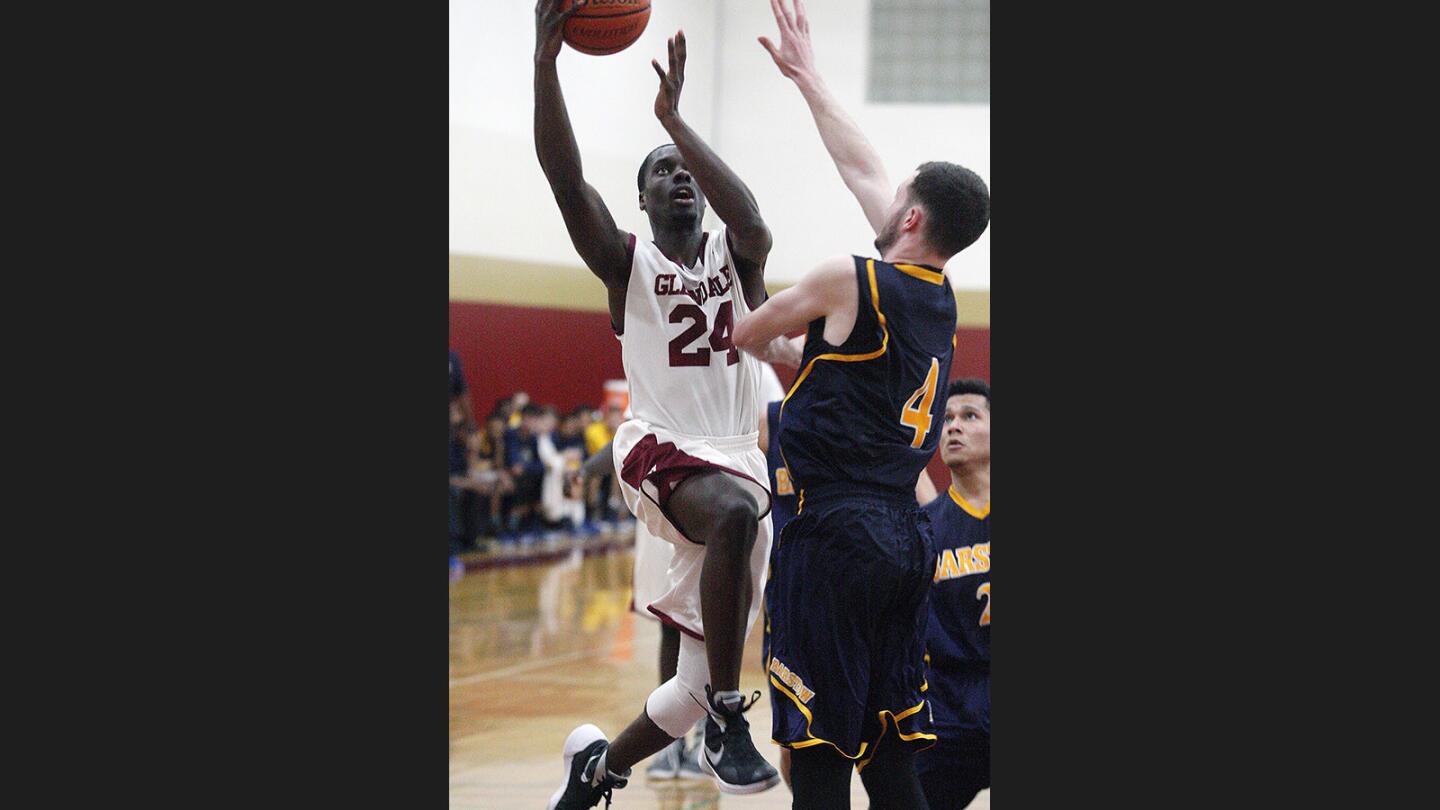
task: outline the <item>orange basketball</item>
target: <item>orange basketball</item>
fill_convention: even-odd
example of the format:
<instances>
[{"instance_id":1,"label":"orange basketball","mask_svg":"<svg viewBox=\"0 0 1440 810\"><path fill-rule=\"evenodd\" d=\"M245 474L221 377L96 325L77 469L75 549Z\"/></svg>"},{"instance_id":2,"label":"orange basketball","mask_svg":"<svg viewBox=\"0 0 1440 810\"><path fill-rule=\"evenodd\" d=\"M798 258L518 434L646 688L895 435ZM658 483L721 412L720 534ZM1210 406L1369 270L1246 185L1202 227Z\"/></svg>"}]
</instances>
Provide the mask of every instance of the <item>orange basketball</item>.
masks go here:
<instances>
[{"instance_id":1,"label":"orange basketball","mask_svg":"<svg viewBox=\"0 0 1440 810\"><path fill-rule=\"evenodd\" d=\"M579 11L564 23L564 41L578 51L593 55L608 55L623 50L639 38L647 25L650 14L650 0L589 0ZM573 4L573 0L564 0L561 11L568 10Z\"/></svg>"}]
</instances>

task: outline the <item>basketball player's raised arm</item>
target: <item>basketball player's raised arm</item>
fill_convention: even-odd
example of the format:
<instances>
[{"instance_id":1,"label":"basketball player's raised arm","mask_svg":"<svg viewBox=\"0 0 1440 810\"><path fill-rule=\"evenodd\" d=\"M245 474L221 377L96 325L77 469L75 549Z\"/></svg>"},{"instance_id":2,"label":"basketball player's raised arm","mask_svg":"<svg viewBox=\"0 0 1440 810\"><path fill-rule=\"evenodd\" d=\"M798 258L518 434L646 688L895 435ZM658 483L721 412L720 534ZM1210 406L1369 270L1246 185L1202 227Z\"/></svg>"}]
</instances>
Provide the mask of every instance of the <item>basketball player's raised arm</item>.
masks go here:
<instances>
[{"instance_id":1,"label":"basketball player's raised arm","mask_svg":"<svg viewBox=\"0 0 1440 810\"><path fill-rule=\"evenodd\" d=\"M852 322L858 298L853 257L843 256L827 260L805 275L798 284L771 297L760 307L736 322L732 339L735 346L761 359L798 367L804 338L786 339L785 334L805 327L816 318L838 314L848 309Z\"/></svg>"},{"instance_id":2,"label":"basketball player's raised arm","mask_svg":"<svg viewBox=\"0 0 1440 810\"><path fill-rule=\"evenodd\" d=\"M661 80L654 107L657 118L673 140L685 163L719 219L726 224L735 257L753 266L739 269L751 271L749 279L743 278L747 300L757 307L763 299L763 267L772 244L772 236L759 211L757 202L746 185L681 117L678 106L683 85L686 56L686 40L682 30L668 42L669 72L652 59L652 65Z\"/></svg>"},{"instance_id":3,"label":"basketball player's raised arm","mask_svg":"<svg viewBox=\"0 0 1440 810\"><path fill-rule=\"evenodd\" d=\"M876 234L880 233L885 224L885 213L895 193L879 155L853 120L844 111L815 68L807 13L803 0L793 0L794 9L786 8L786 0L769 0L780 31L780 43L777 47L766 37L759 37L759 42L769 53L783 75L793 80L807 102L823 142L847 187L856 198Z\"/></svg>"},{"instance_id":4,"label":"basketball player's raised arm","mask_svg":"<svg viewBox=\"0 0 1440 810\"><path fill-rule=\"evenodd\" d=\"M618 228L598 192L584 180L580 156L560 86L556 62L563 40L564 20L584 6L582 2L564 12L559 11L560 0L536 0L536 20L534 140L539 161L559 207L572 243L588 267L609 287L623 287L628 278L627 249L628 234Z\"/></svg>"}]
</instances>

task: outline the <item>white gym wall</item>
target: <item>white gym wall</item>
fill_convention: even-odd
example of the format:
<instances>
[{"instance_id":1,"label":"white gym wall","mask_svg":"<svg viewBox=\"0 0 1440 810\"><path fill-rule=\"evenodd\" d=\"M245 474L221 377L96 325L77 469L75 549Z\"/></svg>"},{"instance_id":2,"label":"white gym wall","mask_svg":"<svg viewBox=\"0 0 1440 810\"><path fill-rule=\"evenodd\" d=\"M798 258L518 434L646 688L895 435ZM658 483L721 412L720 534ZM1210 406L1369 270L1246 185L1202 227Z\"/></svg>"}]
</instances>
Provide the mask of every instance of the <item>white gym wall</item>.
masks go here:
<instances>
[{"instance_id":1,"label":"white gym wall","mask_svg":"<svg viewBox=\"0 0 1440 810\"><path fill-rule=\"evenodd\" d=\"M873 234L827 158L804 101L755 40L760 34L779 40L768 0L655 0L647 29L636 43L618 54L595 58L564 48L558 61L561 80L588 181L600 191L620 226L648 238L648 223L636 205L635 173L648 150L669 140L652 113L657 81L649 60L665 62L665 39L681 27L686 31L689 55L680 112L752 188L775 238L766 277L790 284L822 258L839 253L873 254ZM449 253L580 267L537 160L533 143L533 89L534 5L530 0L450 0ZM833 91L878 149L896 183L926 159L950 160L974 169L989 183L989 104L865 104L870 0L813 0L808 4L818 66ZM948 265L953 284L960 289L989 290L989 231Z\"/></svg>"}]
</instances>

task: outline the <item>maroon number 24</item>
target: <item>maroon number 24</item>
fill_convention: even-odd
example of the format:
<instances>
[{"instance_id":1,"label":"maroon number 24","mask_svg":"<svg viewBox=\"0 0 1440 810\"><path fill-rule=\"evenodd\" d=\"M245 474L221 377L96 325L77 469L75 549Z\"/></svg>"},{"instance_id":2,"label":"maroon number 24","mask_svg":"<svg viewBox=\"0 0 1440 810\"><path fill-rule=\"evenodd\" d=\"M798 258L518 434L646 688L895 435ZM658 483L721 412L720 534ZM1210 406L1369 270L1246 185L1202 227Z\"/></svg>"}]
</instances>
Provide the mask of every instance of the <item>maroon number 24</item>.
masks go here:
<instances>
[{"instance_id":1,"label":"maroon number 24","mask_svg":"<svg viewBox=\"0 0 1440 810\"><path fill-rule=\"evenodd\" d=\"M685 351L692 341L704 334L708 327L708 319L703 309L696 305L687 303L678 305L670 314L668 319L671 324L690 320L690 326L669 342L669 365L673 367L710 365L711 351L726 351L726 365L735 365L739 359L739 351L734 347L731 337L733 326L733 301L724 301L718 309L714 329L709 336L709 348L702 346L692 351Z\"/></svg>"}]
</instances>

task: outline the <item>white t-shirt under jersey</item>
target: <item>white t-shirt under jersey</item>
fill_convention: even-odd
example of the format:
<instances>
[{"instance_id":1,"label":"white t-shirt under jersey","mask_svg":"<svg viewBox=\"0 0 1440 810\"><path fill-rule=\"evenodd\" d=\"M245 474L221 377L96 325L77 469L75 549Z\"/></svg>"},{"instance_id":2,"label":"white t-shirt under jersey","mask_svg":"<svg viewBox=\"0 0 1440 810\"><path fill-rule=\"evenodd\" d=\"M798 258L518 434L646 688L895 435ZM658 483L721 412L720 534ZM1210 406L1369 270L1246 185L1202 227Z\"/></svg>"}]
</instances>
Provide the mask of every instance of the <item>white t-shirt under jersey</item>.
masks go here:
<instances>
[{"instance_id":1,"label":"white t-shirt under jersey","mask_svg":"<svg viewBox=\"0 0 1440 810\"><path fill-rule=\"evenodd\" d=\"M634 418L686 435L726 437L756 432L760 386L760 360L733 347L732 336L735 322L749 312L722 228L704 233L699 258L693 268L683 268L663 255L654 243L636 238L627 293L621 351Z\"/></svg>"}]
</instances>

